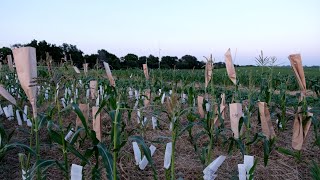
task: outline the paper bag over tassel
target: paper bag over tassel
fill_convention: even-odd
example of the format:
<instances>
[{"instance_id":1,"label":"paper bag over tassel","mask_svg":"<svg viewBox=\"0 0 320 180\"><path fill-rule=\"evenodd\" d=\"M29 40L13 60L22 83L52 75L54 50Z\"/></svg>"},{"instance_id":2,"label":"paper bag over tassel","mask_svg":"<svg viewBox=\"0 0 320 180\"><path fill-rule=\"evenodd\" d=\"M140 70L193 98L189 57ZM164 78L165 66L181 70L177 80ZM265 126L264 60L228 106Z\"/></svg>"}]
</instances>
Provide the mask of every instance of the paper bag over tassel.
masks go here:
<instances>
[{"instance_id":1,"label":"paper bag over tassel","mask_svg":"<svg viewBox=\"0 0 320 180\"><path fill-rule=\"evenodd\" d=\"M243 112L242 111L242 104L240 103L233 103L229 105L230 109L230 113L231 129L232 131L235 139L238 139L239 137L239 121L242 116Z\"/></svg>"},{"instance_id":2,"label":"paper bag over tassel","mask_svg":"<svg viewBox=\"0 0 320 180\"><path fill-rule=\"evenodd\" d=\"M96 133L96 135L97 139L101 142L102 137L102 133L101 128L102 127L101 122L100 113L96 115L96 114L99 109L99 107L95 106L93 106L92 109L93 125L93 129Z\"/></svg>"},{"instance_id":3,"label":"paper bag over tassel","mask_svg":"<svg viewBox=\"0 0 320 180\"><path fill-rule=\"evenodd\" d=\"M312 116L313 114L308 112L306 117L303 115L301 106L299 106L295 116L293 128L292 145L293 149L297 150L301 150L302 148L303 143L310 128L311 124L311 120L309 119L303 127L303 121L308 118ZM288 57L290 61L293 70L301 91L300 102L303 101L306 95L306 84L304 72L302 64L301 55L299 54L293 54Z\"/></svg>"},{"instance_id":4,"label":"paper bag over tassel","mask_svg":"<svg viewBox=\"0 0 320 180\"><path fill-rule=\"evenodd\" d=\"M16 101L14 97L4 88L2 87L4 86L0 85L0 92L1 96L2 96L14 105L16 105Z\"/></svg>"},{"instance_id":5,"label":"paper bag over tassel","mask_svg":"<svg viewBox=\"0 0 320 180\"><path fill-rule=\"evenodd\" d=\"M204 98L202 96L198 96L197 98L198 106L198 110L201 118L204 118L205 114L203 107L203 102Z\"/></svg>"},{"instance_id":6,"label":"paper bag over tassel","mask_svg":"<svg viewBox=\"0 0 320 180\"><path fill-rule=\"evenodd\" d=\"M32 47L23 47L19 48L13 49L13 53L14 59L16 66L17 75L22 87L26 94L32 106L33 112L33 117L36 118L37 116L37 109L36 105L37 99L37 89L35 81L37 77L37 68L36 53L36 49Z\"/></svg>"},{"instance_id":7,"label":"paper bag over tassel","mask_svg":"<svg viewBox=\"0 0 320 180\"><path fill-rule=\"evenodd\" d=\"M227 52L225 54L225 60L227 72L229 77L232 82L236 85L236 74L235 69L233 64L232 59L230 48L229 48Z\"/></svg>"},{"instance_id":8,"label":"paper bag over tassel","mask_svg":"<svg viewBox=\"0 0 320 180\"><path fill-rule=\"evenodd\" d=\"M149 77L147 64L143 64L143 68L144 74L146 79L149 80Z\"/></svg>"},{"instance_id":9,"label":"paper bag over tassel","mask_svg":"<svg viewBox=\"0 0 320 180\"><path fill-rule=\"evenodd\" d=\"M91 98L93 99L97 98L98 94L97 96L97 81L95 80L91 80L93 81L90 81L89 87L90 85Z\"/></svg>"},{"instance_id":10,"label":"paper bag over tassel","mask_svg":"<svg viewBox=\"0 0 320 180\"><path fill-rule=\"evenodd\" d=\"M83 115L87 123L88 123L89 109L89 104L79 104L79 108ZM77 115L76 124L76 130L81 127L83 127L83 125L81 120Z\"/></svg>"},{"instance_id":11,"label":"paper bag over tassel","mask_svg":"<svg viewBox=\"0 0 320 180\"><path fill-rule=\"evenodd\" d=\"M225 119L225 110L226 108L225 95L223 92L221 95L220 111L220 112L222 119ZM219 121L218 119L219 117L218 110L216 107L217 111L216 109L216 115L214 120L214 124L219 125Z\"/></svg>"},{"instance_id":12,"label":"paper bag over tassel","mask_svg":"<svg viewBox=\"0 0 320 180\"><path fill-rule=\"evenodd\" d=\"M266 137L267 139L271 139L275 137L276 136L275 133L273 126L270 119L270 114L267 105L267 103L263 102L258 102L259 111L260 115L261 123L262 132Z\"/></svg>"},{"instance_id":13,"label":"paper bag over tassel","mask_svg":"<svg viewBox=\"0 0 320 180\"><path fill-rule=\"evenodd\" d=\"M115 87L115 82L113 77L108 63L104 62L103 62L107 75L108 78L111 86Z\"/></svg>"},{"instance_id":14,"label":"paper bag over tassel","mask_svg":"<svg viewBox=\"0 0 320 180\"><path fill-rule=\"evenodd\" d=\"M12 71L13 73L14 69L13 65L12 56L11 55L7 55L7 58L8 66L11 72Z\"/></svg>"},{"instance_id":15,"label":"paper bag over tassel","mask_svg":"<svg viewBox=\"0 0 320 180\"><path fill-rule=\"evenodd\" d=\"M145 107L149 105L151 96L151 92L150 89L146 89L145 91L145 95L146 97L144 99L144 105Z\"/></svg>"},{"instance_id":16,"label":"paper bag over tassel","mask_svg":"<svg viewBox=\"0 0 320 180\"><path fill-rule=\"evenodd\" d=\"M212 55L210 55L210 57L207 62L205 66L205 86L207 89L208 84L210 81L212 77L212 72L213 66Z\"/></svg>"},{"instance_id":17,"label":"paper bag over tassel","mask_svg":"<svg viewBox=\"0 0 320 180\"><path fill-rule=\"evenodd\" d=\"M83 64L83 66L85 75L87 75L88 71L88 63L87 63Z\"/></svg>"}]
</instances>

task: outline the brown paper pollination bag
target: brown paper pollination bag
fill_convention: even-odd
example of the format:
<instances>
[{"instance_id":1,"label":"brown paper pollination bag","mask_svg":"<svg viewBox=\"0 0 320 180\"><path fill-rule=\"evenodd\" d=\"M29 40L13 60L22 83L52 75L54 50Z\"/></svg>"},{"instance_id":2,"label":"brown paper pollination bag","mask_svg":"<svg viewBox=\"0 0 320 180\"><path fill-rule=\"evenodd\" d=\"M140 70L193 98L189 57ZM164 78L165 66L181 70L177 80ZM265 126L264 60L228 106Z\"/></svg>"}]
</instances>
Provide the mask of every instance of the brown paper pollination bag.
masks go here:
<instances>
[{"instance_id":1,"label":"brown paper pollination bag","mask_svg":"<svg viewBox=\"0 0 320 180\"><path fill-rule=\"evenodd\" d=\"M212 75L213 63L212 59L212 55L211 54L209 59L206 60L208 60L205 66L205 87L207 88L209 82L210 82Z\"/></svg>"},{"instance_id":2,"label":"brown paper pollination bag","mask_svg":"<svg viewBox=\"0 0 320 180\"><path fill-rule=\"evenodd\" d=\"M83 64L83 66L85 75L87 75L88 69L88 63L87 63Z\"/></svg>"},{"instance_id":3,"label":"brown paper pollination bag","mask_svg":"<svg viewBox=\"0 0 320 180\"><path fill-rule=\"evenodd\" d=\"M304 97L306 93L306 84L304 72L302 64L301 55L299 54L291 54L293 55L289 55L289 57L288 57L290 61L292 68L294 72L300 88L301 92L301 93Z\"/></svg>"},{"instance_id":4,"label":"brown paper pollination bag","mask_svg":"<svg viewBox=\"0 0 320 180\"><path fill-rule=\"evenodd\" d=\"M145 91L145 95L146 97L144 99L144 106L147 107L149 105L151 96L151 92L150 89L146 89Z\"/></svg>"},{"instance_id":5,"label":"brown paper pollination bag","mask_svg":"<svg viewBox=\"0 0 320 180\"><path fill-rule=\"evenodd\" d=\"M149 80L149 77L147 64L143 64L143 68L144 74L146 79Z\"/></svg>"},{"instance_id":6,"label":"brown paper pollination bag","mask_svg":"<svg viewBox=\"0 0 320 180\"><path fill-rule=\"evenodd\" d=\"M88 119L89 113L88 115L89 111L89 104L79 104L79 108L83 115L88 125ZM76 124L76 130L81 127L83 127L83 125L81 120L77 115Z\"/></svg>"},{"instance_id":7,"label":"brown paper pollination bag","mask_svg":"<svg viewBox=\"0 0 320 180\"><path fill-rule=\"evenodd\" d=\"M0 85L0 92L1 96L2 96L14 105L16 105L16 101L14 97L4 88L2 87L4 86Z\"/></svg>"},{"instance_id":8,"label":"brown paper pollination bag","mask_svg":"<svg viewBox=\"0 0 320 180\"><path fill-rule=\"evenodd\" d=\"M11 72L12 71L13 73L14 69L13 65L12 56L11 55L7 55L8 66Z\"/></svg>"},{"instance_id":9,"label":"brown paper pollination bag","mask_svg":"<svg viewBox=\"0 0 320 180\"><path fill-rule=\"evenodd\" d=\"M226 108L225 95L223 92L221 95L220 113L223 120L224 118L225 120L225 110ZM218 127L219 123L219 119L218 121L219 116L218 112L218 108L216 108L216 115L214 121L214 125L215 123Z\"/></svg>"},{"instance_id":10,"label":"brown paper pollination bag","mask_svg":"<svg viewBox=\"0 0 320 180\"><path fill-rule=\"evenodd\" d=\"M115 87L115 82L113 77L108 63L104 62L103 62L107 75L108 78L111 86Z\"/></svg>"},{"instance_id":11,"label":"brown paper pollination bag","mask_svg":"<svg viewBox=\"0 0 320 180\"><path fill-rule=\"evenodd\" d=\"M232 82L236 85L236 74L235 69L233 64L232 59L230 48L229 48L227 52L225 54L225 60L227 72L229 77Z\"/></svg>"},{"instance_id":12,"label":"brown paper pollination bag","mask_svg":"<svg viewBox=\"0 0 320 180\"><path fill-rule=\"evenodd\" d=\"M96 114L99 109L99 107L95 106L93 106L92 109L93 125L93 129L96 133L97 140L98 139L101 143L102 136L101 129L102 125L101 127L101 122L100 113L96 115Z\"/></svg>"},{"instance_id":13,"label":"brown paper pollination bag","mask_svg":"<svg viewBox=\"0 0 320 180\"><path fill-rule=\"evenodd\" d=\"M234 137L234 138L238 139L239 137L239 121L242 116L242 104L240 103L233 103L229 105L230 109L230 113L231 129L233 133Z\"/></svg>"},{"instance_id":14,"label":"brown paper pollination bag","mask_svg":"<svg viewBox=\"0 0 320 180\"><path fill-rule=\"evenodd\" d=\"M204 98L202 96L198 96L197 98L198 106L198 110L201 118L204 118L205 114L203 107L203 102Z\"/></svg>"},{"instance_id":15,"label":"brown paper pollination bag","mask_svg":"<svg viewBox=\"0 0 320 180\"><path fill-rule=\"evenodd\" d=\"M36 118L37 116L37 109L36 105L37 99L36 94L37 96L37 89L36 85L35 80L37 77L37 68L36 53L36 49L32 47L23 47L19 48L13 49L13 53L16 66L17 74L22 87L26 94L32 106L33 112L33 117Z\"/></svg>"},{"instance_id":16,"label":"brown paper pollination bag","mask_svg":"<svg viewBox=\"0 0 320 180\"><path fill-rule=\"evenodd\" d=\"M262 132L266 137L267 139L271 139L275 137L276 136L275 133L273 126L270 119L270 114L267 105L267 103L263 102L258 102L259 111L260 115L261 123Z\"/></svg>"},{"instance_id":17,"label":"brown paper pollination bag","mask_svg":"<svg viewBox=\"0 0 320 180\"><path fill-rule=\"evenodd\" d=\"M89 87L90 85L91 98L93 99L97 98L97 81L95 80L91 80L93 81L90 81Z\"/></svg>"},{"instance_id":18,"label":"brown paper pollination bag","mask_svg":"<svg viewBox=\"0 0 320 180\"><path fill-rule=\"evenodd\" d=\"M311 121L310 118L304 126L303 125L303 120L309 117L313 116L313 114L308 112L306 117L304 117L302 112L302 108L303 107L299 106L295 116L293 128L292 145L293 148L297 150L301 150L302 148L303 142L307 135L311 125ZM304 72L302 64L301 55L299 54L291 54L293 55L289 55L288 59L289 59L293 70L301 91L300 101L303 101L306 95L306 84Z\"/></svg>"}]
</instances>

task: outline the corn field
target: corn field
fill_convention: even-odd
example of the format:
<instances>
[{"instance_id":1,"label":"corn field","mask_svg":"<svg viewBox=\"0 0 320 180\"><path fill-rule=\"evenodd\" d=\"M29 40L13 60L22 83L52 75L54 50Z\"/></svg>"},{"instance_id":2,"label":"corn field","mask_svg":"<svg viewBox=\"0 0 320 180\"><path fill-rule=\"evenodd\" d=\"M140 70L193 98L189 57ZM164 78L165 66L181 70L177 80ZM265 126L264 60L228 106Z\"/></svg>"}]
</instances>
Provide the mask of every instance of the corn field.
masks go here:
<instances>
[{"instance_id":1,"label":"corn field","mask_svg":"<svg viewBox=\"0 0 320 180\"><path fill-rule=\"evenodd\" d=\"M260 56L256 58L259 66L251 67L233 67L232 58L229 50L225 53L226 69L214 69L214 60L209 56L203 70L149 69L147 63L140 69L111 70L107 62L99 63L92 70L85 64L79 69L69 62L55 66L51 65L52 59L48 54L46 66L37 66L35 58L35 49L28 47L13 49L13 57L8 57L8 64L1 65L0 78L0 116L0 179L123 179L264 179L320 179L320 100L320 73L318 68L303 68L303 58L298 54L290 55L288 59L292 68L275 66L273 59Z\"/></svg>"}]
</instances>

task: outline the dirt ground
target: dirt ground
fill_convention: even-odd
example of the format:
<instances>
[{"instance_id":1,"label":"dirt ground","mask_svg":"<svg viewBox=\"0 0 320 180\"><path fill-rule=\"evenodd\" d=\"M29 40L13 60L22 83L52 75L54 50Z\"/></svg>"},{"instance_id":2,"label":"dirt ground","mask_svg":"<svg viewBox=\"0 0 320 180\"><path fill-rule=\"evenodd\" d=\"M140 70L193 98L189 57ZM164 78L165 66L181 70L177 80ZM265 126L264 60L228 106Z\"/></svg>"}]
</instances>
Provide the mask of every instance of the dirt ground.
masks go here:
<instances>
[{"instance_id":1,"label":"dirt ground","mask_svg":"<svg viewBox=\"0 0 320 180\"><path fill-rule=\"evenodd\" d=\"M263 161L263 147L262 143L258 143L252 146L250 155L253 155L258 161L254 179L259 180L282 179L298 180L301 179L311 179L309 169L312 159L320 164L320 151L319 147L313 146L314 139L313 126L311 126L308 136L303 146L302 155L303 162L298 162L292 157L285 155L273 150L270 156L268 166L264 168ZM189 140L188 132L179 137L176 144L175 165L176 178L191 179L202 179L203 174L202 172L205 167L200 160ZM128 141L121 151L118 163L118 171L122 179L153 179L153 172L149 164L145 170L141 170L135 164L132 146L131 142ZM226 155L226 159L217 172L217 179L237 179L238 170L236 165L244 162L240 151L235 149L228 155L228 145L223 146L221 138L214 143L212 161L220 155ZM18 153L24 151L18 148L9 152L0 163L0 179L21 179L21 171L18 158ZM46 126L41 131L41 158L48 159L62 160L62 154L55 143L50 147ZM151 122L149 122L144 138L148 145L153 141L157 140L159 136L170 136L169 124L166 119L164 114L161 114L160 126L163 130L158 129L152 130ZM292 149L291 145L293 118L292 114L288 112L288 116L290 120L288 124L288 130L282 132L275 128L277 137L276 146ZM164 179L165 172L163 165L166 142L162 143L152 143L157 148L153 156L159 179ZM16 120L9 121L3 117L0 117L5 128L8 132L14 129L21 128L31 130L25 124L21 127L19 127ZM22 131L16 130L11 142L21 142L29 145L29 135ZM61 171L55 167L51 167L48 171L47 175L47 179L63 179ZM109 117L103 112L101 117L103 122L103 133L110 131L111 121ZM75 113L66 113L63 118L66 126L70 123L75 124L76 117ZM251 119L253 130L258 132L262 130L257 119L257 113L255 113ZM84 179L91 179L90 167L85 166L83 171L84 175ZM69 163L80 164L80 160L76 158L70 153L69 156ZM137 126L136 119L136 113L133 113L131 122L134 122L128 129L132 129ZM208 138L203 138L197 143L201 145L206 142ZM111 142L104 137L103 141L107 146ZM194 127L193 133L200 131L201 127ZM225 122L226 127L230 127L227 116ZM187 124L187 119L181 119L182 124ZM275 120L272 118L273 126L276 127ZM151 115L146 113L147 117L151 120ZM103 171L102 175L106 174Z\"/></svg>"}]
</instances>

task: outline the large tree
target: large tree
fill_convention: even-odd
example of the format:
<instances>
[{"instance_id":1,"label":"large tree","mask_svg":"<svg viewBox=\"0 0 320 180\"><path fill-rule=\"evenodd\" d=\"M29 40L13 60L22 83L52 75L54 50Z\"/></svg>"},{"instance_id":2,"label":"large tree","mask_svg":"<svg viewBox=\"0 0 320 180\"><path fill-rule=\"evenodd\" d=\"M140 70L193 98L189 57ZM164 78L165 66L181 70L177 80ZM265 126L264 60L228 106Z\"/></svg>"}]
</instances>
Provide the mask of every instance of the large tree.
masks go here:
<instances>
[{"instance_id":1,"label":"large tree","mask_svg":"<svg viewBox=\"0 0 320 180\"><path fill-rule=\"evenodd\" d=\"M138 56L134 54L127 54L127 55L121 58L122 64L123 66L122 67L127 69L128 68L137 68L138 66Z\"/></svg>"},{"instance_id":2,"label":"large tree","mask_svg":"<svg viewBox=\"0 0 320 180\"><path fill-rule=\"evenodd\" d=\"M2 47L1 49L0 47L0 61L3 62L4 62L7 56L8 55L12 55L12 50L10 48L6 47Z\"/></svg>"},{"instance_id":3,"label":"large tree","mask_svg":"<svg viewBox=\"0 0 320 180\"><path fill-rule=\"evenodd\" d=\"M108 63L109 63L109 64L112 70L113 69L119 69L121 68L120 59L115 55L103 49L99 50L98 49L99 59L100 61L104 61Z\"/></svg>"},{"instance_id":4,"label":"large tree","mask_svg":"<svg viewBox=\"0 0 320 180\"><path fill-rule=\"evenodd\" d=\"M161 68L167 68L165 69L173 68L175 68L173 67L177 64L178 60L178 57L174 56L164 56L161 58L161 62L160 64Z\"/></svg>"}]
</instances>

